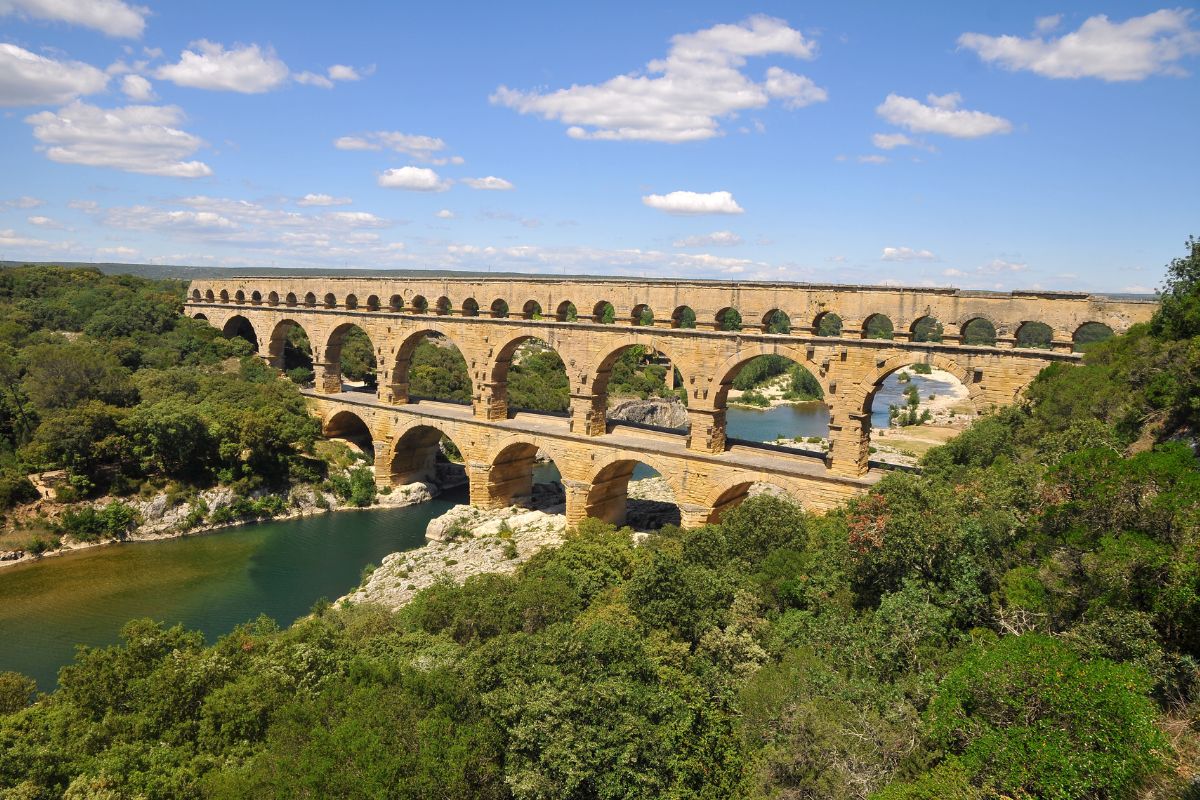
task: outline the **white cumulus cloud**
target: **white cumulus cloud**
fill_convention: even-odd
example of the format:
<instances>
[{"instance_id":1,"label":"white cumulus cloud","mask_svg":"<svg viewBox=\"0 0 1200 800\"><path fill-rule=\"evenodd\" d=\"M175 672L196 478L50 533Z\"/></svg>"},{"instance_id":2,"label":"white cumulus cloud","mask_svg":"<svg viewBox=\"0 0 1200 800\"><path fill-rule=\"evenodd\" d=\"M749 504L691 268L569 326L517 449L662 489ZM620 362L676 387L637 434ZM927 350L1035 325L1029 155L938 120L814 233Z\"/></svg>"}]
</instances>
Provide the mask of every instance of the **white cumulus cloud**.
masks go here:
<instances>
[{"instance_id":1,"label":"white cumulus cloud","mask_svg":"<svg viewBox=\"0 0 1200 800\"><path fill-rule=\"evenodd\" d=\"M145 17L149 11L144 7L130 5L120 0L0 0L0 16L16 13L26 17L50 21L59 21L94 29L111 36L133 38L140 38L145 26Z\"/></svg>"},{"instance_id":2,"label":"white cumulus cloud","mask_svg":"<svg viewBox=\"0 0 1200 800\"><path fill-rule=\"evenodd\" d=\"M369 150L376 151L388 149L411 156L423 161L433 161L441 163L462 163L462 159L458 157L443 159L435 159L435 155L445 150L447 146L445 141L437 137L405 133L398 131L375 131L359 135L338 137L333 144L336 148L342 150Z\"/></svg>"},{"instance_id":3,"label":"white cumulus cloud","mask_svg":"<svg viewBox=\"0 0 1200 800\"><path fill-rule=\"evenodd\" d=\"M338 81L357 81L361 79L361 76L355 68L347 65L336 64L328 67L328 76L331 80Z\"/></svg>"},{"instance_id":4,"label":"white cumulus cloud","mask_svg":"<svg viewBox=\"0 0 1200 800\"><path fill-rule=\"evenodd\" d=\"M231 91L250 94L266 92L283 84L289 76L288 66L275 55L271 48L263 49L256 44L237 46L227 50L223 45L206 40L198 40L182 52L179 63L162 66L155 73L156 77L174 82L178 85L194 88Z\"/></svg>"},{"instance_id":5,"label":"white cumulus cloud","mask_svg":"<svg viewBox=\"0 0 1200 800\"><path fill-rule=\"evenodd\" d=\"M1088 18L1077 30L1056 38L1037 36L1026 38L1011 35L993 36L977 33L963 33L957 41L961 47L976 52L982 60L1013 71L1027 70L1049 78L1069 79L1090 77L1112 82L1141 80L1155 74L1186 74L1177 62L1188 56L1200 53L1200 32L1190 26L1193 10L1179 8L1161 10L1121 22L1112 22L1103 14ZM1042 18L1037 21L1037 32L1042 35L1057 26L1061 18Z\"/></svg>"},{"instance_id":6,"label":"white cumulus cloud","mask_svg":"<svg viewBox=\"0 0 1200 800\"><path fill-rule=\"evenodd\" d=\"M456 216L454 212L448 209L442 209L436 212L435 216L440 219L452 219Z\"/></svg>"},{"instance_id":7,"label":"white cumulus cloud","mask_svg":"<svg viewBox=\"0 0 1200 800\"><path fill-rule=\"evenodd\" d=\"M478 178L464 178L462 182L474 189L481 190L496 190L501 191L512 190L514 187L510 181L494 176L487 176Z\"/></svg>"},{"instance_id":8,"label":"white cumulus cloud","mask_svg":"<svg viewBox=\"0 0 1200 800\"><path fill-rule=\"evenodd\" d=\"M183 161L203 145L202 139L177 128L185 116L177 106L130 105L122 108L102 109L78 100L54 112L46 111L26 117L25 121L33 126L34 137L40 142L39 148L51 160L62 163L106 167L137 173L188 178L204 177L212 174L210 167L201 161Z\"/></svg>"},{"instance_id":9,"label":"white cumulus cloud","mask_svg":"<svg viewBox=\"0 0 1200 800\"><path fill-rule=\"evenodd\" d=\"M926 105L915 99L891 93L876 110L879 116L893 124L917 133L933 133L959 138L977 138L990 135L1010 133L1013 125L1006 119L979 111L967 110L957 108L962 98L957 92L939 96L929 93Z\"/></svg>"},{"instance_id":10,"label":"white cumulus cloud","mask_svg":"<svg viewBox=\"0 0 1200 800\"><path fill-rule=\"evenodd\" d=\"M912 146L917 145L915 141L903 133L893 133L889 134L877 133L872 136L872 143L880 149L889 150L902 146Z\"/></svg>"},{"instance_id":11,"label":"white cumulus cloud","mask_svg":"<svg viewBox=\"0 0 1200 800\"><path fill-rule=\"evenodd\" d=\"M501 85L491 97L491 102L568 125L567 134L578 139L647 140L672 143L705 139L721 135L720 121L739 112L766 107L774 97L793 108L824 100L827 94L808 79L775 67L768 68L766 80L758 84L743 72L747 58L780 55L809 60L815 56L817 46L782 20L759 15L737 24L720 24L701 31L673 36L667 58L649 62L642 73L622 74L600 84L587 84L546 92L517 90Z\"/></svg>"},{"instance_id":12,"label":"white cumulus cloud","mask_svg":"<svg viewBox=\"0 0 1200 800\"><path fill-rule=\"evenodd\" d=\"M713 214L740 214L744 211L737 203L729 191L719 191L707 193L700 193L689 191L675 191L664 195L652 194L643 196L642 200L645 205L671 214L686 215Z\"/></svg>"},{"instance_id":13,"label":"white cumulus cloud","mask_svg":"<svg viewBox=\"0 0 1200 800\"><path fill-rule=\"evenodd\" d=\"M447 190L450 186L450 181L442 179L433 169L410 166L389 169L380 174L378 181L379 186L387 188L396 188L412 191L439 192Z\"/></svg>"},{"instance_id":14,"label":"white cumulus cloud","mask_svg":"<svg viewBox=\"0 0 1200 800\"><path fill-rule=\"evenodd\" d=\"M890 261L932 261L937 259L936 255L929 250L925 249L919 250L907 247L884 247L881 256L881 260Z\"/></svg>"},{"instance_id":15,"label":"white cumulus cloud","mask_svg":"<svg viewBox=\"0 0 1200 800\"><path fill-rule=\"evenodd\" d=\"M123 77L122 82L122 92L130 99L139 102L144 102L153 100L155 96L152 86L148 80L140 75L132 74L128 74Z\"/></svg>"},{"instance_id":16,"label":"white cumulus cloud","mask_svg":"<svg viewBox=\"0 0 1200 800\"><path fill-rule=\"evenodd\" d=\"M333 88L333 81L322 75L308 71L303 71L293 75L293 79L298 83L306 85L314 85L323 88L329 89Z\"/></svg>"},{"instance_id":17,"label":"white cumulus cloud","mask_svg":"<svg viewBox=\"0 0 1200 800\"><path fill-rule=\"evenodd\" d=\"M44 205L45 201L39 198L25 195L14 199L3 201L0 205L11 208L29 209L38 207Z\"/></svg>"},{"instance_id":18,"label":"white cumulus cloud","mask_svg":"<svg viewBox=\"0 0 1200 800\"><path fill-rule=\"evenodd\" d=\"M741 236L731 231L718 231L708 234L690 236L673 242L673 246L679 248L689 248L715 246L732 246L741 244L743 240Z\"/></svg>"},{"instance_id":19,"label":"white cumulus cloud","mask_svg":"<svg viewBox=\"0 0 1200 800\"><path fill-rule=\"evenodd\" d=\"M100 70L85 63L73 61L59 61L38 55L12 44L0 43L0 106L17 106L48 105L66 103L80 96L100 92L107 86L108 76Z\"/></svg>"},{"instance_id":20,"label":"white cumulus cloud","mask_svg":"<svg viewBox=\"0 0 1200 800\"><path fill-rule=\"evenodd\" d=\"M322 193L308 193L297 201L296 204L303 207L347 205L352 202L351 198L341 197L335 197L331 195Z\"/></svg>"}]
</instances>

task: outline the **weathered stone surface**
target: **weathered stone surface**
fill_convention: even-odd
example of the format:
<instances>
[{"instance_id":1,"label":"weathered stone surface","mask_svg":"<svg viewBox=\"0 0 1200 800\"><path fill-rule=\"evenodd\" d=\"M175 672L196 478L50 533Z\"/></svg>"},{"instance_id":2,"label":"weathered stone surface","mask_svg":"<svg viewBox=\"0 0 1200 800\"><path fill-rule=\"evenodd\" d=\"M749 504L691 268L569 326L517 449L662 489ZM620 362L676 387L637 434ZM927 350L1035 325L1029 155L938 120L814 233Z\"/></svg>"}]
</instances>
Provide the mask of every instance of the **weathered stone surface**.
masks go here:
<instances>
[{"instance_id":1,"label":"weathered stone surface","mask_svg":"<svg viewBox=\"0 0 1200 800\"><path fill-rule=\"evenodd\" d=\"M614 402L609 408L607 415L611 419L631 422L665 428L686 429L688 425L687 408L677 400L669 399L652 398L650 399L627 399Z\"/></svg>"}]
</instances>

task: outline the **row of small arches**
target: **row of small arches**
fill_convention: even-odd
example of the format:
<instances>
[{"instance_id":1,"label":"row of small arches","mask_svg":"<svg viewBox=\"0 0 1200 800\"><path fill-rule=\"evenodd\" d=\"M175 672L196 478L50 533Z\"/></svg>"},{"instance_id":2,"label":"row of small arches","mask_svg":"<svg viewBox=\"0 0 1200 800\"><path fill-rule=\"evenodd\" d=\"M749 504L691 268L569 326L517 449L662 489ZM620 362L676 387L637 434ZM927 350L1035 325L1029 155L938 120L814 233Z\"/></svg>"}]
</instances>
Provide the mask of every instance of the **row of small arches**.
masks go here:
<instances>
[{"instance_id":1,"label":"row of small arches","mask_svg":"<svg viewBox=\"0 0 1200 800\"><path fill-rule=\"evenodd\" d=\"M443 295L432 304L421 294L406 300L396 293L388 299L387 309L391 312L471 317L485 315L493 318L552 319L559 322L573 322L582 317L573 302L563 300L549 315L536 300L528 300L519 311L514 311L504 299L495 299L485 310L475 298L467 298L456 310L451 300ZM1049 325L1036 321L1024 321L1017 326L1014 338L1015 347L1051 348L1055 332ZM988 346L997 344L998 332L994 322L982 317L967 319L960 327L960 340L962 344ZM192 292L192 301L263 305L262 292L237 290L231 297L228 290L202 292L195 288ZM944 325L933 316L923 316L909 325L908 340L916 342L942 342ZM884 314L872 314L862 322L860 337L870 339L894 339L896 332L892 320ZM282 299L283 306L333 309L339 307L336 296L330 292L319 298L309 291L302 297L288 292ZM1077 347L1111 337L1114 332L1109 326L1098 322L1085 322L1072 333L1072 342ZM843 331L842 318L834 312L821 312L805 330L819 336L840 337ZM770 334L788 334L792 332L791 316L779 309L770 309L759 323L764 332ZM719 330L739 331L745 324L738 310L728 306L715 314L714 327ZM687 306L679 306L669 317L669 328L696 328L698 320L694 310ZM355 294L348 294L340 307L352 310L380 311L383 306L378 295L369 295L363 304ZM638 304L631 309L627 322L635 326L650 326L656 323L655 311L646 304ZM590 321L609 325L617 321L617 311L611 302L601 300L593 307ZM264 297L267 306L282 305L279 293L272 291Z\"/></svg>"}]
</instances>

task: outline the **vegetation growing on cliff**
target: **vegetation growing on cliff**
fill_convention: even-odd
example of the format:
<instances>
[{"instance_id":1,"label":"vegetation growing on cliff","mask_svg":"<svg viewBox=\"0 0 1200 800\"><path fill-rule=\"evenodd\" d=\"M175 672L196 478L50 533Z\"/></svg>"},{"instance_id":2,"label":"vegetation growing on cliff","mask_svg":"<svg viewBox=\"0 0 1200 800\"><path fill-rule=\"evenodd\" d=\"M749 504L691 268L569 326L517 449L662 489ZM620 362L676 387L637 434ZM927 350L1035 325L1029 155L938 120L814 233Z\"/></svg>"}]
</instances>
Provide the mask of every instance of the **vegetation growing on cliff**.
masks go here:
<instances>
[{"instance_id":1,"label":"vegetation growing on cliff","mask_svg":"<svg viewBox=\"0 0 1200 800\"><path fill-rule=\"evenodd\" d=\"M260 618L208 647L197 634L144 621L130 622L120 646L84 650L61 674L60 689L29 706L30 685L18 676L0 676L0 788L17 797L771 798L1182 798L1200 749L1192 721L1200 711L1200 467L1193 449L1200 418L1200 339L1187 320L1200 295L1195 250L1173 273L1180 311L1089 350L1085 366L1049 368L1034 382L1026 403L989 417L924 459L924 475L895 473L842 511L814 518L781 500L761 496L727 513L722 523L690 531L669 530L635 547L628 532L587 521L564 546L536 556L515 576L486 575L430 588L399 614L375 608L327 608L284 631Z\"/></svg>"}]
</instances>

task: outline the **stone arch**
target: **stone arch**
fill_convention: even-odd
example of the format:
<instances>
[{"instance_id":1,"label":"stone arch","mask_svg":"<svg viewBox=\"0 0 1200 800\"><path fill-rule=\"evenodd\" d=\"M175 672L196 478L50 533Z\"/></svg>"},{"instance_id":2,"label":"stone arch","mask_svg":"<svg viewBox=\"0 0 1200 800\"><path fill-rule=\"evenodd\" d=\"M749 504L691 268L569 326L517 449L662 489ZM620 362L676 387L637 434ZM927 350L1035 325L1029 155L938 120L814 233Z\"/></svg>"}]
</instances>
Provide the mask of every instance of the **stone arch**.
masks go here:
<instances>
[{"instance_id":1,"label":"stone arch","mask_svg":"<svg viewBox=\"0 0 1200 800\"><path fill-rule=\"evenodd\" d=\"M425 314L428 310L428 300L422 295L417 295L412 298L410 304L411 312L417 314Z\"/></svg>"},{"instance_id":2,"label":"stone arch","mask_svg":"<svg viewBox=\"0 0 1200 800\"><path fill-rule=\"evenodd\" d=\"M835 311L823 311L814 318L812 328L814 335L820 336L841 337L843 326L842 318Z\"/></svg>"},{"instance_id":3,"label":"stone arch","mask_svg":"<svg viewBox=\"0 0 1200 800\"><path fill-rule=\"evenodd\" d=\"M1072 334L1073 350L1077 352L1090 344L1110 338L1115 335L1113 329L1107 324L1095 321L1087 321L1078 326Z\"/></svg>"},{"instance_id":4,"label":"stone arch","mask_svg":"<svg viewBox=\"0 0 1200 800\"><path fill-rule=\"evenodd\" d=\"M324 366L324 375L322 383L326 391L340 391L343 378L341 360L343 347L349 334L354 330L360 331L368 339L371 357L368 362L364 389L374 391L374 377L378 368L378 348L366 330L354 323L344 323L333 329L326 341L321 353ZM375 361L374 367L370 365L369 361Z\"/></svg>"},{"instance_id":5,"label":"stone arch","mask_svg":"<svg viewBox=\"0 0 1200 800\"><path fill-rule=\"evenodd\" d=\"M909 327L910 340L914 342L941 342L944 334L944 326L936 317L926 314L916 319Z\"/></svg>"},{"instance_id":6,"label":"stone arch","mask_svg":"<svg viewBox=\"0 0 1200 800\"><path fill-rule=\"evenodd\" d=\"M1027 348L1050 349L1054 338L1054 332L1052 327L1044 322L1036 321L1022 321L1015 332L1015 348Z\"/></svg>"},{"instance_id":7,"label":"stone arch","mask_svg":"<svg viewBox=\"0 0 1200 800\"><path fill-rule=\"evenodd\" d=\"M538 301L531 299L524 304L522 310L522 318L527 320L538 319L542 317L542 308Z\"/></svg>"},{"instance_id":8,"label":"stone arch","mask_svg":"<svg viewBox=\"0 0 1200 800\"><path fill-rule=\"evenodd\" d=\"M288 292L285 298L285 305L289 307L295 307L298 303L296 294L293 292Z\"/></svg>"},{"instance_id":9,"label":"stone arch","mask_svg":"<svg viewBox=\"0 0 1200 800\"><path fill-rule=\"evenodd\" d=\"M250 296L251 303L255 305L261 305L262 301L262 295L260 291L254 290Z\"/></svg>"},{"instance_id":10,"label":"stone arch","mask_svg":"<svg viewBox=\"0 0 1200 800\"><path fill-rule=\"evenodd\" d=\"M652 326L654 322L654 313L652 308L648 304L642 303L634 306L631 312L630 321L633 326Z\"/></svg>"},{"instance_id":11,"label":"stone arch","mask_svg":"<svg viewBox=\"0 0 1200 800\"><path fill-rule=\"evenodd\" d=\"M578 312L576 307L570 300L563 300L558 306L556 310L555 317L556 321L561 322L572 322L576 320Z\"/></svg>"},{"instance_id":12,"label":"stone arch","mask_svg":"<svg viewBox=\"0 0 1200 800\"><path fill-rule=\"evenodd\" d=\"M211 303L215 301L214 291L210 288L205 291L205 301Z\"/></svg>"},{"instance_id":13,"label":"stone arch","mask_svg":"<svg viewBox=\"0 0 1200 800\"><path fill-rule=\"evenodd\" d=\"M738 372L750 361L760 356L777 355L792 361L805 369L816 379L824 395L824 401L828 406L831 394L827 377L823 375L819 363L809 358L807 349L787 345L762 343L764 344L747 344L726 360L714 371L713 390L710 394L714 408L721 409L726 408L728 392Z\"/></svg>"},{"instance_id":14,"label":"stone arch","mask_svg":"<svg viewBox=\"0 0 1200 800\"><path fill-rule=\"evenodd\" d=\"M638 464L642 463L659 473L670 489L673 497L671 504L678 508L682 522L682 502L685 494L679 480L654 455L644 453L628 454L635 457L613 455L595 464L587 481L588 488L584 504L584 514L619 526L626 522L629 483Z\"/></svg>"},{"instance_id":15,"label":"stone arch","mask_svg":"<svg viewBox=\"0 0 1200 800\"><path fill-rule=\"evenodd\" d=\"M376 295L372 294L367 297L366 307L369 312L376 312L380 310L380 298Z\"/></svg>"},{"instance_id":16,"label":"stone arch","mask_svg":"<svg viewBox=\"0 0 1200 800\"><path fill-rule=\"evenodd\" d=\"M312 337L302 324L291 318L285 318L277 323L272 330L268 346L268 355L270 363L278 369L287 370L306 366L311 369L315 354L312 350ZM299 329L309 342L310 353L297 352L295 348L289 351L289 344L290 334L295 329ZM301 363L305 360L303 356L307 356L307 364Z\"/></svg>"},{"instance_id":17,"label":"stone arch","mask_svg":"<svg viewBox=\"0 0 1200 800\"><path fill-rule=\"evenodd\" d=\"M315 293L311 292L306 293L304 299L304 305L307 307L315 307L317 304L317 299Z\"/></svg>"},{"instance_id":18,"label":"stone arch","mask_svg":"<svg viewBox=\"0 0 1200 800\"><path fill-rule=\"evenodd\" d=\"M612 303L606 300L600 300L594 305L592 316L592 322L602 324L609 324L615 321L615 308Z\"/></svg>"},{"instance_id":19,"label":"stone arch","mask_svg":"<svg viewBox=\"0 0 1200 800\"><path fill-rule=\"evenodd\" d=\"M671 327L689 329L696 327L696 315L694 309L686 305L681 305L673 311L671 319Z\"/></svg>"},{"instance_id":20,"label":"stone arch","mask_svg":"<svg viewBox=\"0 0 1200 800\"><path fill-rule=\"evenodd\" d=\"M789 334L791 331L791 320L789 315L781 309L777 308L773 308L764 314L761 321L763 332L770 334Z\"/></svg>"},{"instance_id":21,"label":"stone arch","mask_svg":"<svg viewBox=\"0 0 1200 800\"><path fill-rule=\"evenodd\" d=\"M237 304L244 304L246 299L245 291L239 289L235 292L234 299Z\"/></svg>"},{"instance_id":22,"label":"stone arch","mask_svg":"<svg viewBox=\"0 0 1200 800\"><path fill-rule=\"evenodd\" d=\"M392 294L389 300L389 310L392 312L398 312L404 309L403 297L399 294Z\"/></svg>"},{"instance_id":23,"label":"stone arch","mask_svg":"<svg viewBox=\"0 0 1200 800\"><path fill-rule=\"evenodd\" d=\"M461 315L464 317L477 317L479 314L479 303L472 297L468 297L463 303L461 309Z\"/></svg>"},{"instance_id":24,"label":"stone arch","mask_svg":"<svg viewBox=\"0 0 1200 800\"><path fill-rule=\"evenodd\" d=\"M346 296L344 303L346 309L353 310L357 309L358 305L358 300L355 294L351 293Z\"/></svg>"},{"instance_id":25,"label":"stone arch","mask_svg":"<svg viewBox=\"0 0 1200 800\"><path fill-rule=\"evenodd\" d=\"M235 314L227 319L222 328L222 335L228 338L240 337L245 339L252 344L254 352L259 352L260 348L259 338L252 323L245 317L239 314Z\"/></svg>"},{"instance_id":26,"label":"stone arch","mask_svg":"<svg viewBox=\"0 0 1200 800\"><path fill-rule=\"evenodd\" d=\"M455 347L467 364L467 375L469 387L468 397L474 397L476 393L475 377L470 368L472 361L470 353L454 335L440 324L425 324L410 332L396 349L395 355L392 361L390 395L391 402L398 404L406 404L410 402L410 377L409 373L414 352L422 341L431 336L443 338Z\"/></svg>"},{"instance_id":27,"label":"stone arch","mask_svg":"<svg viewBox=\"0 0 1200 800\"><path fill-rule=\"evenodd\" d=\"M337 307L336 296L331 292L324 294L323 303L324 308L331 309Z\"/></svg>"},{"instance_id":28,"label":"stone arch","mask_svg":"<svg viewBox=\"0 0 1200 800\"><path fill-rule=\"evenodd\" d=\"M717 330L726 331L736 331L741 330L743 321L740 311L732 306L728 306L718 311L715 316L715 322Z\"/></svg>"},{"instance_id":29,"label":"stone arch","mask_svg":"<svg viewBox=\"0 0 1200 800\"><path fill-rule=\"evenodd\" d=\"M509 409L508 383L512 360L520 346L531 341L540 341L558 356L559 360L563 365L563 374L567 379L567 391L563 408L552 411L543 411L534 413L560 413L569 410L570 379L565 366L566 362L556 347L546 340L540 331L521 329L511 334L502 346L497 348L487 370L488 379L492 394L490 400L497 416L502 418L506 416Z\"/></svg>"},{"instance_id":30,"label":"stone arch","mask_svg":"<svg viewBox=\"0 0 1200 800\"><path fill-rule=\"evenodd\" d=\"M230 303L230 296L228 290L222 289L219 294L220 302L223 303Z\"/></svg>"},{"instance_id":31,"label":"stone arch","mask_svg":"<svg viewBox=\"0 0 1200 800\"><path fill-rule=\"evenodd\" d=\"M584 390L590 389L593 394L606 396L608 380L611 376L611 369L623 352L632 347L641 346L651 351L661 353L671 361L675 369L679 369L685 380L690 369L685 370L683 362L677 359L674 352L665 348L661 340L651 334L639 334L625 337L615 345L610 344L605 347L599 359L589 364L587 368L579 374Z\"/></svg>"},{"instance_id":32,"label":"stone arch","mask_svg":"<svg viewBox=\"0 0 1200 800\"><path fill-rule=\"evenodd\" d=\"M569 463L559 450L556 443L544 441L539 437L514 434L493 445L484 462L488 465L485 504L490 507L497 507L513 505L524 505L534 496L536 483L534 476L538 455L542 454L558 467L561 475L561 466Z\"/></svg>"},{"instance_id":33,"label":"stone arch","mask_svg":"<svg viewBox=\"0 0 1200 800\"><path fill-rule=\"evenodd\" d=\"M279 294L275 291L271 291L267 297L267 301L269 305L273 306L277 306L279 303Z\"/></svg>"},{"instance_id":34,"label":"stone arch","mask_svg":"<svg viewBox=\"0 0 1200 800\"><path fill-rule=\"evenodd\" d=\"M466 460L467 453L448 431L439 426L436 420L429 419L412 421L397 432L391 443L387 480L393 485L425 481L442 484L446 482L448 470L439 470L439 455L443 456L441 445L443 437L451 441ZM465 471L465 462L463 466L452 471L459 474ZM468 472L466 478L471 479Z\"/></svg>"},{"instance_id":35,"label":"stone arch","mask_svg":"<svg viewBox=\"0 0 1200 800\"><path fill-rule=\"evenodd\" d=\"M490 315L494 318L507 318L509 315L509 305L503 298L497 298L490 304Z\"/></svg>"},{"instance_id":36,"label":"stone arch","mask_svg":"<svg viewBox=\"0 0 1200 800\"><path fill-rule=\"evenodd\" d=\"M375 458L374 435L370 426L356 411L345 409L332 411L322 420L322 435L327 438L335 438L344 440L363 452L373 464Z\"/></svg>"},{"instance_id":37,"label":"stone arch","mask_svg":"<svg viewBox=\"0 0 1200 800\"><path fill-rule=\"evenodd\" d=\"M881 313L873 313L863 320L861 332L861 339L892 339L894 335L894 324L890 317Z\"/></svg>"},{"instance_id":38,"label":"stone arch","mask_svg":"<svg viewBox=\"0 0 1200 800\"><path fill-rule=\"evenodd\" d=\"M998 333L998 326L988 317L976 315L965 321L960 328L960 343L980 346L995 346Z\"/></svg>"},{"instance_id":39,"label":"stone arch","mask_svg":"<svg viewBox=\"0 0 1200 800\"><path fill-rule=\"evenodd\" d=\"M795 500L795 492L790 490L785 486L770 480L747 480L744 475L735 475L715 484L705 501L705 506L711 509L704 521L709 524L719 523L724 513L740 505L749 497L750 490L757 484L766 484L798 505L803 506Z\"/></svg>"},{"instance_id":40,"label":"stone arch","mask_svg":"<svg viewBox=\"0 0 1200 800\"><path fill-rule=\"evenodd\" d=\"M197 287L191 290L191 297L194 302L199 302L202 296L200 291Z\"/></svg>"},{"instance_id":41,"label":"stone arch","mask_svg":"<svg viewBox=\"0 0 1200 800\"><path fill-rule=\"evenodd\" d=\"M435 313L439 316L447 316L451 314L453 306L451 301L447 296L442 296L437 299L435 306Z\"/></svg>"},{"instance_id":42,"label":"stone arch","mask_svg":"<svg viewBox=\"0 0 1200 800\"><path fill-rule=\"evenodd\" d=\"M208 321L207 315L202 312L197 312L192 315L192 319L204 321Z\"/></svg>"},{"instance_id":43,"label":"stone arch","mask_svg":"<svg viewBox=\"0 0 1200 800\"><path fill-rule=\"evenodd\" d=\"M953 356L936 352L915 353L911 352L901 352L886 358L881 365L876 367L872 374L860 383L853 394L849 398L851 407L857 412L870 415L873 400L885 379L893 373L918 362L922 361L951 374L964 386L968 389L969 398L977 413L981 413L986 407L983 391L974 379L975 370Z\"/></svg>"}]
</instances>

